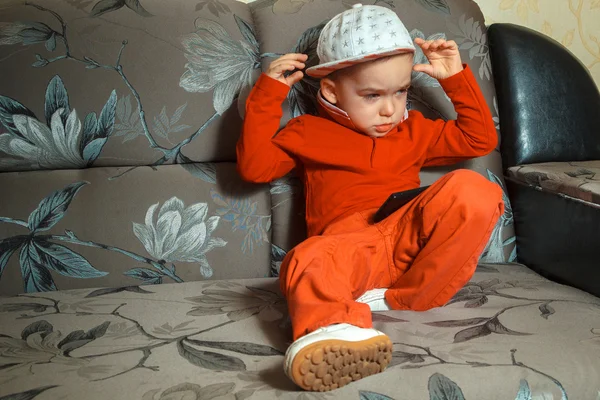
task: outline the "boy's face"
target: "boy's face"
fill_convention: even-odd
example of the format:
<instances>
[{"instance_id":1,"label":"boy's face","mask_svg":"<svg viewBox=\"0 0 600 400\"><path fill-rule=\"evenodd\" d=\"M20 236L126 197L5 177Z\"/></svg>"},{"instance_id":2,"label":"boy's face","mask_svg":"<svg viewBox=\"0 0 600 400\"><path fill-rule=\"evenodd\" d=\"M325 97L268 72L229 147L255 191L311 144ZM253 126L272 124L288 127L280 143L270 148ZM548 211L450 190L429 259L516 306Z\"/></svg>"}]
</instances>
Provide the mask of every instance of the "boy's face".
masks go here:
<instances>
[{"instance_id":1,"label":"boy's face","mask_svg":"<svg viewBox=\"0 0 600 400\"><path fill-rule=\"evenodd\" d=\"M407 90L410 85L411 74L413 65L413 54L401 54L386 59L359 64L340 74L333 79L324 78L321 82L322 95L329 101L346 112L360 132L371 137L383 137L400 123L405 112L407 99Z\"/></svg>"}]
</instances>

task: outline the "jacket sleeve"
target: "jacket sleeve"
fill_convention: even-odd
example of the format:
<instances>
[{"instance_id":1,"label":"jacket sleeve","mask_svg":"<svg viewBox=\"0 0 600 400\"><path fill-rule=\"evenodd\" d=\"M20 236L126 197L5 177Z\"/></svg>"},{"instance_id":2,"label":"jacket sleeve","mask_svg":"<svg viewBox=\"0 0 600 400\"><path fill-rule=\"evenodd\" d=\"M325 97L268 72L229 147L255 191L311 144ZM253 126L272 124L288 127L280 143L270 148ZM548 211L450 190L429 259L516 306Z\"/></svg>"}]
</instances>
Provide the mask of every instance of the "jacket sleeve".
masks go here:
<instances>
[{"instance_id":1,"label":"jacket sleeve","mask_svg":"<svg viewBox=\"0 0 600 400\"><path fill-rule=\"evenodd\" d=\"M300 136L303 129L303 124L301 120L297 119L292 120L278 133L281 118L283 114L281 106L289 91L288 86L262 73L252 90L246 103L246 112L241 134L236 146L237 162L237 171L244 180L257 183L269 182L283 176L296 167L297 161L294 157L275 145L272 140L277 134L278 138L288 135Z\"/></svg>"},{"instance_id":2,"label":"jacket sleeve","mask_svg":"<svg viewBox=\"0 0 600 400\"><path fill-rule=\"evenodd\" d=\"M426 156L424 166L437 166L453 164L463 160L487 155L496 148L498 141L497 134L491 114L481 91L469 67L464 64L464 70L439 82L454 105L458 119L446 121L440 120L433 121L432 127L433 135Z\"/></svg>"}]
</instances>

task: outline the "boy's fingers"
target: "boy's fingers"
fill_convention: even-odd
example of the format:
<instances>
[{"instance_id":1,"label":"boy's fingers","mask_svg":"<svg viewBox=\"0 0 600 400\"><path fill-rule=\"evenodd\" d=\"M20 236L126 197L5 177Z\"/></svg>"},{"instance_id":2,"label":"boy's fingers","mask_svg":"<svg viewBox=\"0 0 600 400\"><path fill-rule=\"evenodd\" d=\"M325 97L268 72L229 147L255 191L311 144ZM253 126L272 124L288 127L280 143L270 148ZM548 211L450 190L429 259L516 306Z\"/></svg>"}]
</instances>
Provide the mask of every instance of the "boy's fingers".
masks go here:
<instances>
[{"instance_id":1,"label":"boy's fingers","mask_svg":"<svg viewBox=\"0 0 600 400\"><path fill-rule=\"evenodd\" d=\"M287 63L282 63L277 65L276 68L279 70L283 71L292 70L296 68L296 66L294 63L286 62Z\"/></svg>"},{"instance_id":2,"label":"boy's fingers","mask_svg":"<svg viewBox=\"0 0 600 400\"><path fill-rule=\"evenodd\" d=\"M431 74L433 71L433 66L429 64L417 64L413 66L413 70L417 72L422 72L431 75Z\"/></svg>"},{"instance_id":3,"label":"boy's fingers","mask_svg":"<svg viewBox=\"0 0 600 400\"><path fill-rule=\"evenodd\" d=\"M304 68L299 66L309 58L307 55L299 53L290 53L282 56L275 60L270 64L269 68L272 69L282 68L283 70L287 70L287 67L281 65L292 63L297 63L298 68Z\"/></svg>"},{"instance_id":4,"label":"boy's fingers","mask_svg":"<svg viewBox=\"0 0 600 400\"><path fill-rule=\"evenodd\" d=\"M271 68L276 68L289 69L289 66L293 66L293 67L301 69L305 67L305 65L303 62L291 60L283 60L279 61L275 61L271 64Z\"/></svg>"},{"instance_id":5,"label":"boy's fingers","mask_svg":"<svg viewBox=\"0 0 600 400\"><path fill-rule=\"evenodd\" d=\"M297 69L300 70L304 68L303 64L289 64L284 67L285 72L286 71L292 71Z\"/></svg>"},{"instance_id":6,"label":"boy's fingers","mask_svg":"<svg viewBox=\"0 0 600 400\"><path fill-rule=\"evenodd\" d=\"M305 64L301 62L294 62L293 65L295 68L302 69L305 67Z\"/></svg>"},{"instance_id":7,"label":"boy's fingers","mask_svg":"<svg viewBox=\"0 0 600 400\"><path fill-rule=\"evenodd\" d=\"M453 40L450 40L446 42L447 49L448 48L458 48L458 47L457 43Z\"/></svg>"},{"instance_id":8,"label":"boy's fingers","mask_svg":"<svg viewBox=\"0 0 600 400\"><path fill-rule=\"evenodd\" d=\"M439 49L443 49L456 48L458 47L455 41L451 40L439 39L435 40L426 40L419 38L417 38L413 41L422 48L422 50L431 52Z\"/></svg>"},{"instance_id":9,"label":"boy's fingers","mask_svg":"<svg viewBox=\"0 0 600 400\"><path fill-rule=\"evenodd\" d=\"M419 44L420 46L423 50L427 50L430 46L431 45L431 41L427 41L423 40L422 43Z\"/></svg>"},{"instance_id":10,"label":"boy's fingers","mask_svg":"<svg viewBox=\"0 0 600 400\"><path fill-rule=\"evenodd\" d=\"M432 42L431 43L429 47L430 52L431 51L435 51L437 50L444 44L445 40L443 39L439 39Z\"/></svg>"},{"instance_id":11,"label":"boy's fingers","mask_svg":"<svg viewBox=\"0 0 600 400\"><path fill-rule=\"evenodd\" d=\"M303 75L304 74L300 71L297 71L291 75L287 77L287 81L289 86L293 86L296 83L302 79Z\"/></svg>"},{"instance_id":12,"label":"boy's fingers","mask_svg":"<svg viewBox=\"0 0 600 400\"><path fill-rule=\"evenodd\" d=\"M279 60L296 60L305 61L307 58L308 60L308 55L301 53L288 53L278 59Z\"/></svg>"},{"instance_id":13,"label":"boy's fingers","mask_svg":"<svg viewBox=\"0 0 600 400\"><path fill-rule=\"evenodd\" d=\"M270 69L267 73L274 75L281 76L285 74L287 72L292 71L296 69L302 69L292 65L284 65L274 69Z\"/></svg>"},{"instance_id":14,"label":"boy's fingers","mask_svg":"<svg viewBox=\"0 0 600 400\"><path fill-rule=\"evenodd\" d=\"M274 66L273 71L279 74L283 73L284 71L288 70L286 64L281 64Z\"/></svg>"}]
</instances>

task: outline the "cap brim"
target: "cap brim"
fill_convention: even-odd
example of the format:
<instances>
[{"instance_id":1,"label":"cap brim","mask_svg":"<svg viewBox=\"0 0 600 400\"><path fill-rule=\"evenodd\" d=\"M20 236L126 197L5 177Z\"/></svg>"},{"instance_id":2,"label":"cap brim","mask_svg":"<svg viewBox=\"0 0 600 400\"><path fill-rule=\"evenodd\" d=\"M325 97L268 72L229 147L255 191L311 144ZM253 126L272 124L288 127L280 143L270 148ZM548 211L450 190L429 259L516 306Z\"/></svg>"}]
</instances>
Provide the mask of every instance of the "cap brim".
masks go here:
<instances>
[{"instance_id":1,"label":"cap brim","mask_svg":"<svg viewBox=\"0 0 600 400\"><path fill-rule=\"evenodd\" d=\"M378 52L361 55L345 59L317 65L309 68L305 71L307 75L317 78L321 78L328 75L332 72L368 61L372 61L377 59L394 55L409 53L415 53L415 47L403 47L401 48L395 48L391 50L385 50Z\"/></svg>"}]
</instances>

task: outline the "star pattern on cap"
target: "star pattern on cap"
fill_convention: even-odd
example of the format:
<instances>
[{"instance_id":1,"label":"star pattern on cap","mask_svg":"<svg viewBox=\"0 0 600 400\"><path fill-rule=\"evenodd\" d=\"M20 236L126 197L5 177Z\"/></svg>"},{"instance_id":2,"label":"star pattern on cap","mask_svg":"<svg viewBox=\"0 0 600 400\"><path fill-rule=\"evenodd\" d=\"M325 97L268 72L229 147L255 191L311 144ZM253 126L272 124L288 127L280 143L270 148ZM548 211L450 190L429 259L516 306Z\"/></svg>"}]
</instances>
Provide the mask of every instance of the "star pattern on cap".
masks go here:
<instances>
[{"instance_id":1,"label":"star pattern on cap","mask_svg":"<svg viewBox=\"0 0 600 400\"><path fill-rule=\"evenodd\" d=\"M328 62L356 57L393 50L398 47L405 46L411 47L412 41L404 37L409 33L391 10L384 10L380 7L364 6L342 14L323 30L319 39L321 47L321 53L319 57L323 56Z\"/></svg>"}]
</instances>

